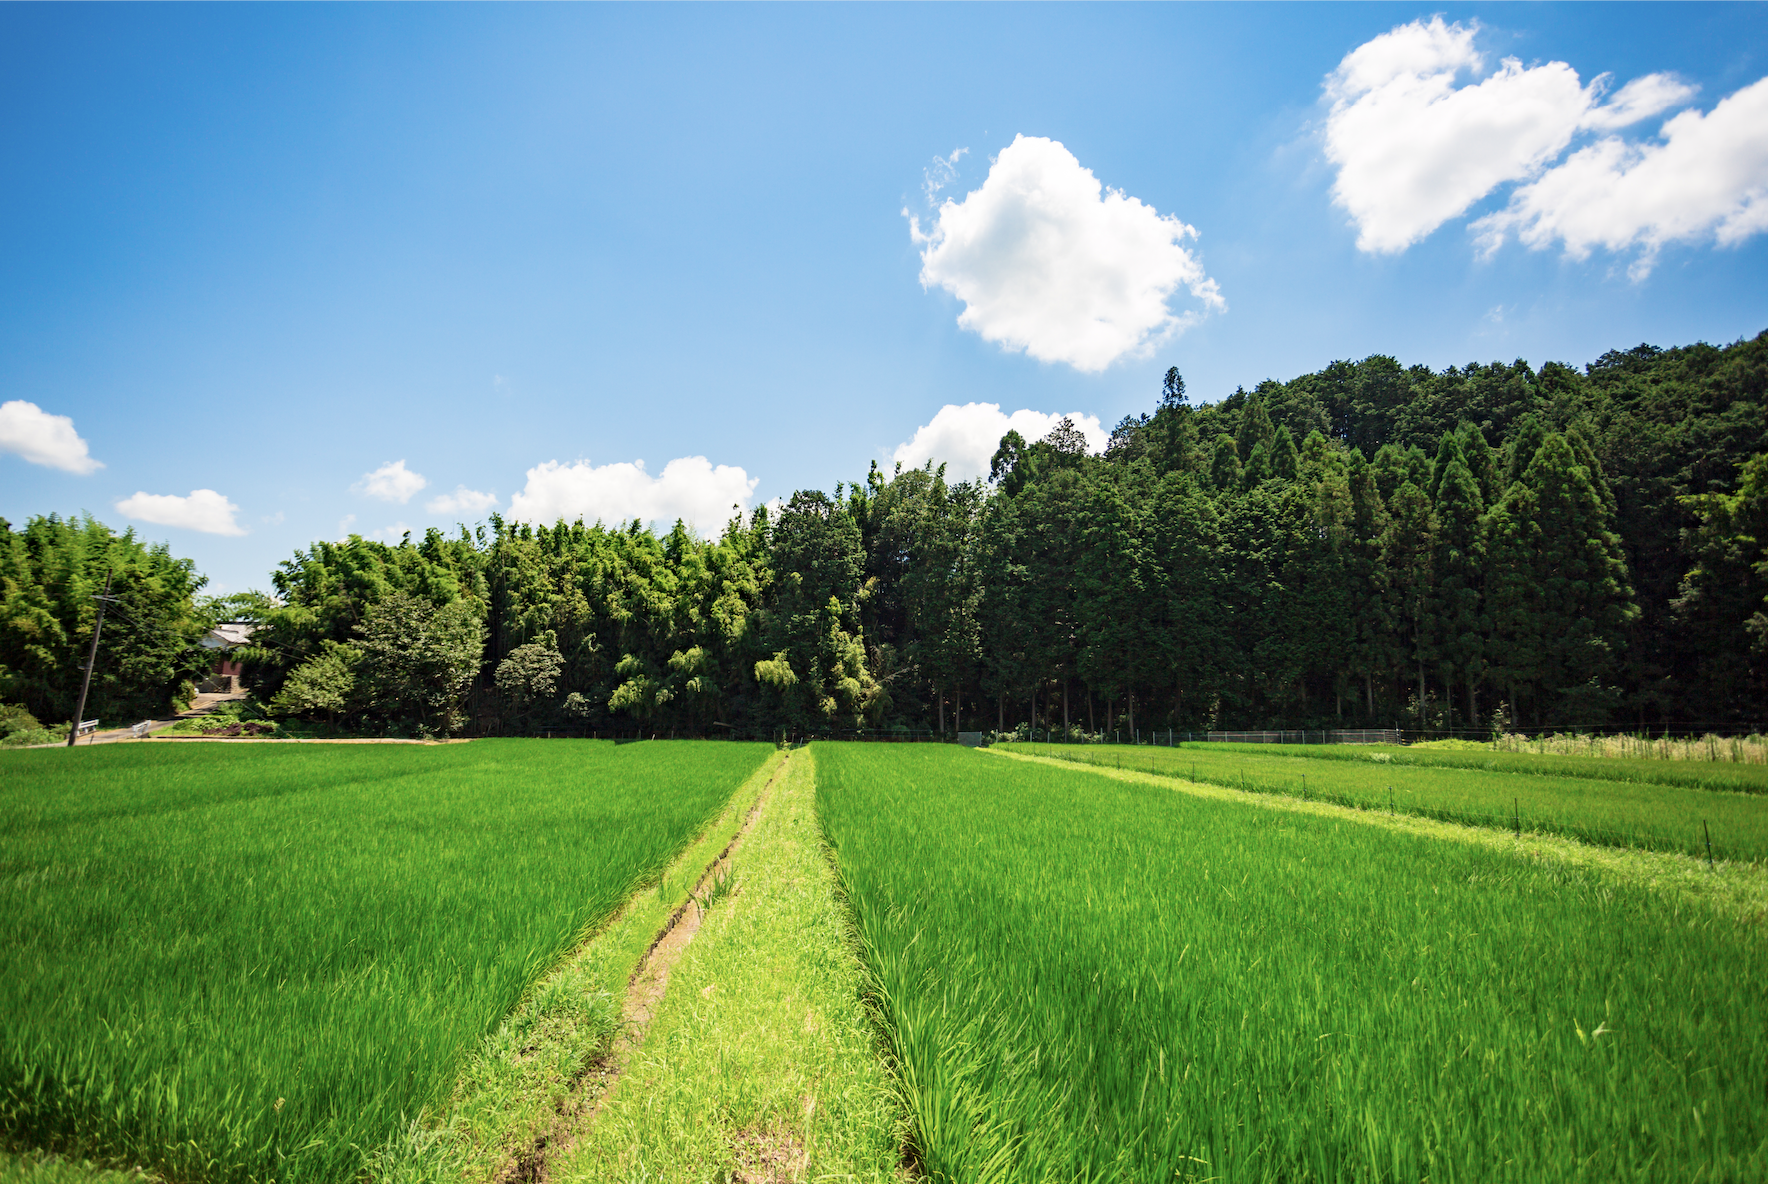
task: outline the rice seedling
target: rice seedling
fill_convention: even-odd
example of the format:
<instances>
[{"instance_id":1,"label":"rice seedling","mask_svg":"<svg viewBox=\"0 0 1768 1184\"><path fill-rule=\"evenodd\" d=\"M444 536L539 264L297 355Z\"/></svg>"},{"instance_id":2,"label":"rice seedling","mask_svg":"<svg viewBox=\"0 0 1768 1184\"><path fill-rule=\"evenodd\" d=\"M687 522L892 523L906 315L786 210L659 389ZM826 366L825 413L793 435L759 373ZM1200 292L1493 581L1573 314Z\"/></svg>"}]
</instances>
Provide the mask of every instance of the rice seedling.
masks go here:
<instances>
[{"instance_id":1,"label":"rice seedling","mask_svg":"<svg viewBox=\"0 0 1768 1184\"><path fill-rule=\"evenodd\" d=\"M1010 744L1003 749L1115 767L1127 751L1131 768L1255 792L1285 794L1367 809L1395 810L1447 821L1558 834L1598 844L1675 851L1705 857L1709 835L1717 857L1751 862L1768 858L1768 800L1759 795L1721 792L1638 781L1617 781L1416 762L1385 751L1364 751L1353 760L1344 754L1358 750L1292 747L1272 753L1259 746L1118 747Z\"/></svg>"},{"instance_id":2,"label":"rice seedling","mask_svg":"<svg viewBox=\"0 0 1768 1184\"><path fill-rule=\"evenodd\" d=\"M8 1143L112 1162L143 1164L179 1181L337 1181L359 1176L366 1160L446 1095L459 1064L549 966L661 870L772 750L764 745L701 743L626 745L502 740L451 746L124 746L0 754L0 1054L0 1137Z\"/></svg>"},{"instance_id":3,"label":"rice seedling","mask_svg":"<svg viewBox=\"0 0 1768 1184\"><path fill-rule=\"evenodd\" d=\"M1316 760L1388 763L1420 767L1468 768L1499 772L1653 784L1741 793L1768 794L1768 765L1706 762L1692 759L1652 759L1636 755L1599 755L1580 749L1575 755L1568 751L1509 750L1480 745L1439 748L1431 744L1405 745L1299 745L1198 743L1177 744L1187 751L1241 752L1250 754L1298 756Z\"/></svg>"},{"instance_id":4,"label":"rice seedling","mask_svg":"<svg viewBox=\"0 0 1768 1184\"><path fill-rule=\"evenodd\" d=\"M1768 1174L1768 1029L1760 988L1768 957L1760 928L1694 911L1639 886L1478 845L1451 844L1320 815L1242 808L1058 766L996 760L960 749L817 745L819 810L863 938L920 1162L935 1181L1468 1181L1742 1179Z\"/></svg>"}]
</instances>

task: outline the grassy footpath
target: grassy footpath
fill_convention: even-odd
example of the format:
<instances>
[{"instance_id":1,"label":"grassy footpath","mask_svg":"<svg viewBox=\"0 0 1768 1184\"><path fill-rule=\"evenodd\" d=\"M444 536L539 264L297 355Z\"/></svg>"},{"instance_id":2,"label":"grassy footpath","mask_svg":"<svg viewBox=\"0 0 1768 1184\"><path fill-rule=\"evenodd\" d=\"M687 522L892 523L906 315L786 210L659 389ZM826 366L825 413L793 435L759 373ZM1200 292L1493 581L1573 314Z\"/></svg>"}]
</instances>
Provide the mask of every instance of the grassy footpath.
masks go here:
<instances>
[{"instance_id":1,"label":"grassy footpath","mask_svg":"<svg viewBox=\"0 0 1768 1184\"><path fill-rule=\"evenodd\" d=\"M152 1177L138 1169L122 1170L103 1168L89 1161L64 1159L56 1156L37 1152L15 1153L0 1151L0 1184L151 1184Z\"/></svg>"},{"instance_id":2,"label":"grassy footpath","mask_svg":"<svg viewBox=\"0 0 1768 1184\"><path fill-rule=\"evenodd\" d=\"M1644 782L1630 782L1427 764L1316 756L1327 747L1272 752L1266 746L1096 746L1006 744L1003 750L1172 776L1254 792L1313 797L1343 805L1398 811L1473 825L1512 827L1561 834L1598 844L1704 854L1708 835L1716 858L1755 861L1768 858L1768 797Z\"/></svg>"},{"instance_id":3,"label":"grassy footpath","mask_svg":"<svg viewBox=\"0 0 1768 1184\"><path fill-rule=\"evenodd\" d=\"M771 752L767 746L701 743L627 745L501 740L449 746L131 745L0 754L0 1090L0 1143L153 1168L180 1182L345 1180L447 1094L463 1060L545 973L642 885L649 886Z\"/></svg>"},{"instance_id":4,"label":"grassy footpath","mask_svg":"<svg viewBox=\"0 0 1768 1184\"><path fill-rule=\"evenodd\" d=\"M684 905L699 875L732 840L787 756L775 751L735 793L715 821L660 877L655 888L638 891L611 921L539 982L466 1062L455 1090L436 1115L408 1129L405 1139L386 1150L372 1167L374 1179L392 1184L450 1180L490 1180L573 1110L597 1061L606 1053L619 1027L628 980L669 918Z\"/></svg>"},{"instance_id":5,"label":"grassy footpath","mask_svg":"<svg viewBox=\"0 0 1768 1184\"><path fill-rule=\"evenodd\" d=\"M874 1035L860 1000L862 971L821 845L815 814L815 766L810 751L795 753L733 863L736 888L714 906L671 974L669 988L643 1047L593 1126L566 1160L548 1166L554 1182L753 1180L881 1181L895 1179L900 1138L888 1077L877 1055Z\"/></svg>"},{"instance_id":6,"label":"grassy footpath","mask_svg":"<svg viewBox=\"0 0 1768 1184\"><path fill-rule=\"evenodd\" d=\"M818 745L818 804L877 979L923 1162L932 1178L971 1182L1064 1180L1399 1181L1418 1182L1738 1180L1768 1177L1768 1033L1760 984L1768 974L1768 939L1753 925L1581 868L1295 810L1261 809L1160 790L1077 768L996 758L940 746Z\"/></svg>"}]
</instances>

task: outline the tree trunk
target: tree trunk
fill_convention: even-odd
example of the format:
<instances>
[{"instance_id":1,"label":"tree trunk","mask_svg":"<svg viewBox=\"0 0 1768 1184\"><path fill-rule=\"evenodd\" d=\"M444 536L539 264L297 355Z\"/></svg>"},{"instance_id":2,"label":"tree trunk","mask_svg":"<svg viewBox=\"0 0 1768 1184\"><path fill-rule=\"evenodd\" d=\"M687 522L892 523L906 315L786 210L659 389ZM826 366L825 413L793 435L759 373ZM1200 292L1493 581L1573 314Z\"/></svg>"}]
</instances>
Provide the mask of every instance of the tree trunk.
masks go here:
<instances>
[{"instance_id":1,"label":"tree trunk","mask_svg":"<svg viewBox=\"0 0 1768 1184\"><path fill-rule=\"evenodd\" d=\"M944 720L944 697L942 693L935 692L938 702L938 726L939 734L943 737L945 733Z\"/></svg>"},{"instance_id":2,"label":"tree trunk","mask_svg":"<svg viewBox=\"0 0 1768 1184\"><path fill-rule=\"evenodd\" d=\"M1468 724L1470 728L1477 728L1479 725L1478 721L1476 681L1470 673L1468 677L1467 689L1468 693Z\"/></svg>"},{"instance_id":3,"label":"tree trunk","mask_svg":"<svg viewBox=\"0 0 1768 1184\"><path fill-rule=\"evenodd\" d=\"M1133 691L1127 695L1128 728L1132 735L1132 744L1136 735L1134 719L1135 701Z\"/></svg>"},{"instance_id":4,"label":"tree trunk","mask_svg":"<svg viewBox=\"0 0 1768 1184\"><path fill-rule=\"evenodd\" d=\"M961 688L954 696L953 704L954 720L954 731L962 732L961 721Z\"/></svg>"},{"instance_id":5,"label":"tree trunk","mask_svg":"<svg viewBox=\"0 0 1768 1184\"><path fill-rule=\"evenodd\" d=\"M1089 727L1089 733L1096 734L1097 730L1095 725L1094 704L1093 693L1089 684L1087 688L1087 700Z\"/></svg>"},{"instance_id":6,"label":"tree trunk","mask_svg":"<svg viewBox=\"0 0 1768 1184\"><path fill-rule=\"evenodd\" d=\"M997 732L1004 731L1004 695L998 694L997 699L998 715Z\"/></svg>"},{"instance_id":7,"label":"tree trunk","mask_svg":"<svg viewBox=\"0 0 1768 1184\"><path fill-rule=\"evenodd\" d=\"M1426 691L1423 661L1419 658L1418 667L1418 715L1419 731L1423 733L1425 722L1425 711Z\"/></svg>"},{"instance_id":8,"label":"tree trunk","mask_svg":"<svg viewBox=\"0 0 1768 1184\"><path fill-rule=\"evenodd\" d=\"M1374 716L1372 676L1371 672L1365 671L1366 697L1366 712L1370 721L1373 721Z\"/></svg>"},{"instance_id":9,"label":"tree trunk","mask_svg":"<svg viewBox=\"0 0 1768 1184\"><path fill-rule=\"evenodd\" d=\"M1062 685L1064 740L1068 739L1068 731L1070 726L1068 688L1068 680L1065 675Z\"/></svg>"}]
</instances>

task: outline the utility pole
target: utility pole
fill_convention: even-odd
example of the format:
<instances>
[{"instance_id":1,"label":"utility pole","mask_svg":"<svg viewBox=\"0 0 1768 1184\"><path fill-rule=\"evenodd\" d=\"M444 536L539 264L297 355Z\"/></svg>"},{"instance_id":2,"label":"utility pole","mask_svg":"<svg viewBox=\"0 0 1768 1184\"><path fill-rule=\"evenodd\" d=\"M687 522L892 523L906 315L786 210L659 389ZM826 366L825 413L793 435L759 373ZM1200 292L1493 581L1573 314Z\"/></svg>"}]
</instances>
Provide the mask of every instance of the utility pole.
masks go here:
<instances>
[{"instance_id":1,"label":"utility pole","mask_svg":"<svg viewBox=\"0 0 1768 1184\"><path fill-rule=\"evenodd\" d=\"M112 574L108 568L103 593L96 598L99 602L97 619L85 669L77 708L70 726L67 746L72 747L76 743L87 699L103 622L105 610L108 605Z\"/></svg>"}]
</instances>

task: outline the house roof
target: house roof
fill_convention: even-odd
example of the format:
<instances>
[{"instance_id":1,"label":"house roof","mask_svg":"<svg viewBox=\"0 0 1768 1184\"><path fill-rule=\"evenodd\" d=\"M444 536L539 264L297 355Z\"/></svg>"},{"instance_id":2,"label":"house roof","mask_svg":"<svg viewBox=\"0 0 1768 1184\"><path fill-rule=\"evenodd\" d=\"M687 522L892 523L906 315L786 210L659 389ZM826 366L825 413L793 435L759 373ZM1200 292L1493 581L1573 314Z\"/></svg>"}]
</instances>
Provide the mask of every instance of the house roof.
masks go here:
<instances>
[{"instance_id":1,"label":"house roof","mask_svg":"<svg viewBox=\"0 0 1768 1184\"><path fill-rule=\"evenodd\" d=\"M203 648L220 649L230 649L248 642L256 627L252 622L222 622L208 632L199 643Z\"/></svg>"}]
</instances>

